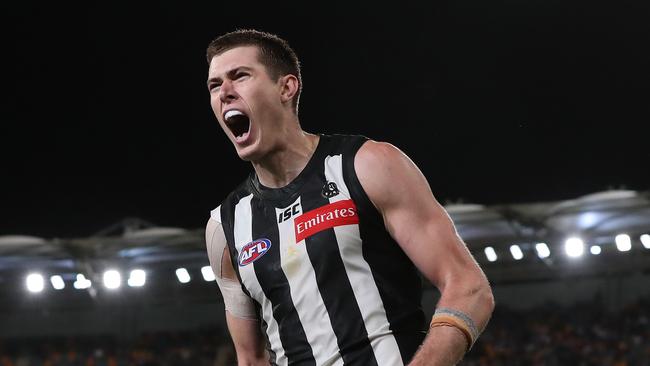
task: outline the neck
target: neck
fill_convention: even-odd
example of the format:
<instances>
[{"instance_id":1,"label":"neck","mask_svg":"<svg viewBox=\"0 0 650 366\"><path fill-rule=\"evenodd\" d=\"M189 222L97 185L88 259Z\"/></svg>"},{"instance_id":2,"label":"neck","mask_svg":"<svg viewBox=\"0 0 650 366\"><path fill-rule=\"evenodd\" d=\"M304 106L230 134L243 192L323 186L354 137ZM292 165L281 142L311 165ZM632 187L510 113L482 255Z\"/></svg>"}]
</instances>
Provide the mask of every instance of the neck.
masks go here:
<instances>
[{"instance_id":1,"label":"neck","mask_svg":"<svg viewBox=\"0 0 650 366\"><path fill-rule=\"evenodd\" d=\"M289 132L281 145L265 156L262 160L252 162L258 178L262 185L271 188L280 188L287 185L296 178L305 167L313 154L318 144L320 137L298 129Z\"/></svg>"}]
</instances>

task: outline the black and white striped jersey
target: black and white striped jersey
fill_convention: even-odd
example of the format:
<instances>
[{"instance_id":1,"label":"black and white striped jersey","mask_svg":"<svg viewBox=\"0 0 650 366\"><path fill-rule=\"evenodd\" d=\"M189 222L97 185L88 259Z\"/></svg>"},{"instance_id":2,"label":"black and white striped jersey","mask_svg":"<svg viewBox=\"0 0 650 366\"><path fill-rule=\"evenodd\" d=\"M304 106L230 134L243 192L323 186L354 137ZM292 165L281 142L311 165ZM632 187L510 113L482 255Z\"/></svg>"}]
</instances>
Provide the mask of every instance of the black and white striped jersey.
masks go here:
<instances>
[{"instance_id":1,"label":"black and white striped jersey","mask_svg":"<svg viewBox=\"0 0 650 366\"><path fill-rule=\"evenodd\" d=\"M421 279L416 268L384 228L382 219L360 185L354 169L354 155L367 139L363 136L321 135L317 148L302 172L286 187L275 189L263 187L253 173L211 213L211 217L222 224L233 263L245 293L255 300L268 341L272 365L326 365L391 366L407 364L423 340L427 326L421 304Z\"/></svg>"}]
</instances>

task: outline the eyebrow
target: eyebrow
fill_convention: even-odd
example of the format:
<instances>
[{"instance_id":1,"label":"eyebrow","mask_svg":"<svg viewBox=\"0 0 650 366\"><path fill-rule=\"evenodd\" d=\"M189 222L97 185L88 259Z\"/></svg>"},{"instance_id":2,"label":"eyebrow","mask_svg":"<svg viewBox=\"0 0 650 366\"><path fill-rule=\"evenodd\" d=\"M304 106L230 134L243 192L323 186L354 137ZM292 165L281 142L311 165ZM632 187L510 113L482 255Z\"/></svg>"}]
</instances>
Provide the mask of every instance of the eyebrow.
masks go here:
<instances>
[{"instance_id":1,"label":"eyebrow","mask_svg":"<svg viewBox=\"0 0 650 366\"><path fill-rule=\"evenodd\" d=\"M250 67L246 66L237 66L232 69L228 70L225 74L229 77L232 78L239 71L250 71L254 70ZM212 77L207 80L207 84L208 86L212 83L214 82L221 81L221 77Z\"/></svg>"}]
</instances>

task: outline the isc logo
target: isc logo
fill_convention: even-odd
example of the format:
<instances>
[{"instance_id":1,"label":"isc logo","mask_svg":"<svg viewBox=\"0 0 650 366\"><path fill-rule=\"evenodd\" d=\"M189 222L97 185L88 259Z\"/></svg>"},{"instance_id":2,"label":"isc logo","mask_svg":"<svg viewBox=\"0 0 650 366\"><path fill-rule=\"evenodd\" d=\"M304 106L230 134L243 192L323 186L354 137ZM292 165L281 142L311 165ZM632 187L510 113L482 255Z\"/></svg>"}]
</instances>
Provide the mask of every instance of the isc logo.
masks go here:
<instances>
[{"instance_id":1,"label":"isc logo","mask_svg":"<svg viewBox=\"0 0 650 366\"><path fill-rule=\"evenodd\" d=\"M270 249L271 245L271 240L263 238L262 239L258 239L247 244L243 247L239 255L238 260L239 266L244 266L253 262L258 259L262 256Z\"/></svg>"},{"instance_id":2,"label":"isc logo","mask_svg":"<svg viewBox=\"0 0 650 366\"><path fill-rule=\"evenodd\" d=\"M287 220L291 217L295 215L300 213L300 203L295 203L294 205L289 207L282 212L281 211L278 215L278 223L282 223L282 222Z\"/></svg>"}]
</instances>

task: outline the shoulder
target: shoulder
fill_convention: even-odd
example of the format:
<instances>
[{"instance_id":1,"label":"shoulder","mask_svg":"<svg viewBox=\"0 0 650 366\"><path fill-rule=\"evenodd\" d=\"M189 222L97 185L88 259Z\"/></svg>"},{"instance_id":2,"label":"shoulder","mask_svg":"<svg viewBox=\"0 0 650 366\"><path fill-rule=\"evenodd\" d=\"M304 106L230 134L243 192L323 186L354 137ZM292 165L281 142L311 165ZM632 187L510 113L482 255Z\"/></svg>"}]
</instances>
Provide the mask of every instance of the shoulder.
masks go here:
<instances>
[{"instance_id":1,"label":"shoulder","mask_svg":"<svg viewBox=\"0 0 650 366\"><path fill-rule=\"evenodd\" d=\"M360 148L358 153L361 159L365 158L369 159L385 157L392 158L396 157L404 153L397 147L389 142L379 141L371 139L367 139L363 145Z\"/></svg>"},{"instance_id":2,"label":"shoulder","mask_svg":"<svg viewBox=\"0 0 650 366\"><path fill-rule=\"evenodd\" d=\"M214 212L220 210L220 205L219 207L211 212L211 216L208 219L206 225L206 234L214 232L217 228L221 227L221 219L219 215L215 215Z\"/></svg>"},{"instance_id":3,"label":"shoulder","mask_svg":"<svg viewBox=\"0 0 650 366\"><path fill-rule=\"evenodd\" d=\"M211 216L208 220L206 225L205 234L205 240L208 257L211 263L215 261L226 246L226 241L225 234L223 230L221 222L216 218Z\"/></svg>"},{"instance_id":4,"label":"shoulder","mask_svg":"<svg viewBox=\"0 0 650 366\"><path fill-rule=\"evenodd\" d=\"M379 210L399 202L405 202L425 192L429 192L428 183L420 170L407 154L391 143L372 140L368 140L361 147L357 153L354 162L354 168L361 185L371 201Z\"/></svg>"},{"instance_id":5,"label":"shoulder","mask_svg":"<svg viewBox=\"0 0 650 366\"><path fill-rule=\"evenodd\" d=\"M400 149L391 143L372 140L369 139L361 145L355 157L355 169L360 176L376 176L389 175L404 169L411 169L416 166L411 159Z\"/></svg>"},{"instance_id":6,"label":"shoulder","mask_svg":"<svg viewBox=\"0 0 650 366\"><path fill-rule=\"evenodd\" d=\"M222 224L219 217L216 217L211 215L211 217L207 221L205 229L205 235L206 243L209 247L212 242L220 236L219 234L223 233Z\"/></svg>"}]
</instances>

